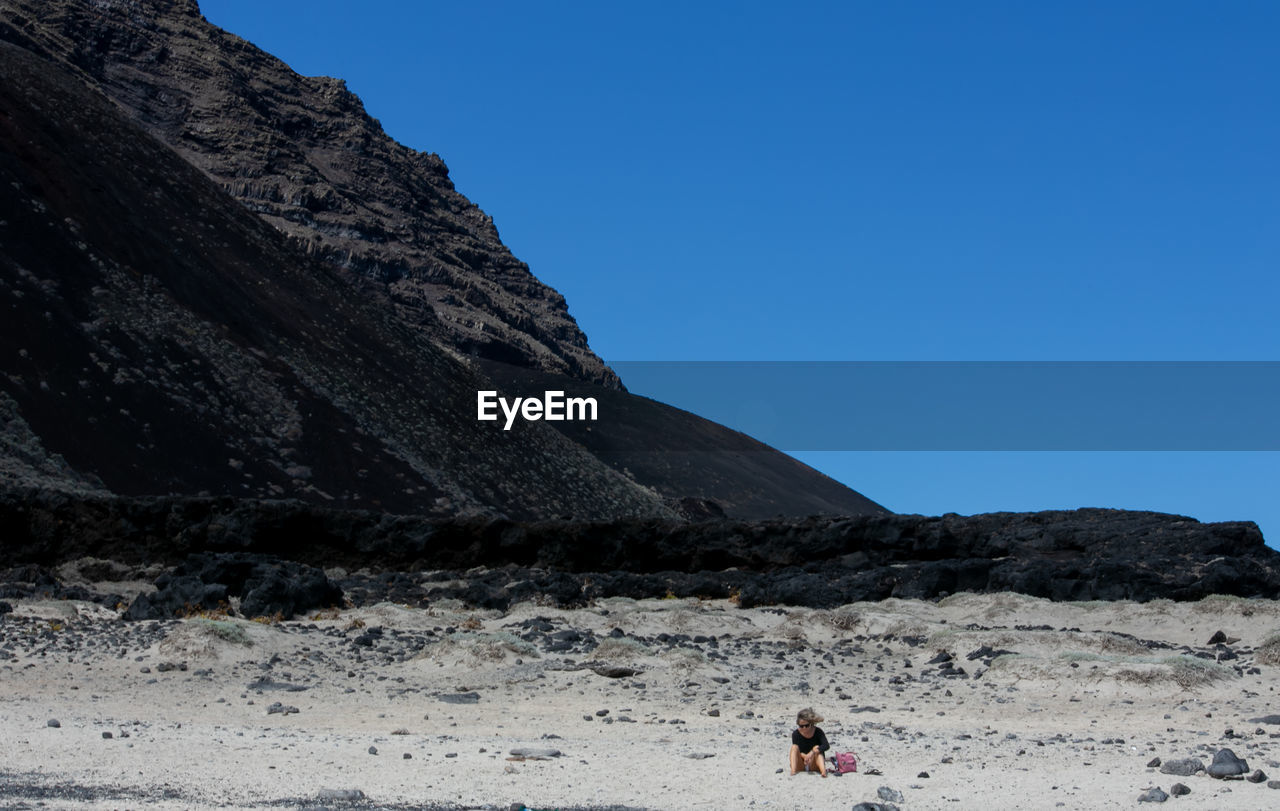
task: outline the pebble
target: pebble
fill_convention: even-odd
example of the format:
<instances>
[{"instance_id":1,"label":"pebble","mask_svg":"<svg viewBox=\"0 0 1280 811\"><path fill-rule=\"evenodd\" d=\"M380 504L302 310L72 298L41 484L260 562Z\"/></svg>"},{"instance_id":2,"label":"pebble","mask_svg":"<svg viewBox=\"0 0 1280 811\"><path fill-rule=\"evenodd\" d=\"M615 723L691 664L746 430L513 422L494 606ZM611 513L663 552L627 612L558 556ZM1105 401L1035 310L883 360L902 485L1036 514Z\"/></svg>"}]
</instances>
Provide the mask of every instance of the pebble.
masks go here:
<instances>
[{"instance_id":1,"label":"pebble","mask_svg":"<svg viewBox=\"0 0 1280 811\"><path fill-rule=\"evenodd\" d=\"M509 754L514 757L535 758L551 758L560 757L562 754L560 750L552 748L521 747L510 750Z\"/></svg>"},{"instance_id":2,"label":"pebble","mask_svg":"<svg viewBox=\"0 0 1280 811\"><path fill-rule=\"evenodd\" d=\"M367 751L371 755L377 755L379 750L374 746L370 746Z\"/></svg>"},{"instance_id":3,"label":"pebble","mask_svg":"<svg viewBox=\"0 0 1280 811\"><path fill-rule=\"evenodd\" d=\"M363 791L356 789L321 789L318 793L318 798L322 800L332 800L353 802L362 800L366 797Z\"/></svg>"},{"instance_id":4,"label":"pebble","mask_svg":"<svg viewBox=\"0 0 1280 811\"><path fill-rule=\"evenodd\" d=\"M900 803L904 802L904 797L902 793L887 786L882 786L877 789L877 796L881 800L888 803Z\"/></svg>"},{"instance_id":5,"label":"pebble","mask_svg":"<svg viewBox=\"0 0 1280 811\"><path fill-rule=\"evenodd\" d=\"M1162 803L1168 800L1169 795L1158 787L1154 787L1141 794L1138 798L1137 802L1149 802Z\"/></svg>"},{"instance_id":6,"label":"pebble","mask_svg":"<svg viewBox=\"0 0 1280 811\"><path fill-rule=\"evenodd\" d=\"M479 693L474 692L461 692L463 693L443 694L439 694L435 697L442 702L453 704L478 704L480 699Z\"/></svg>"},{"instance_id":7,"label":"pebble","mask_svg":"<svg viewBox=\"0 0 1280 811\"><path fill-rule=\"evenodd\" d=\"M1257 784L1266 782L1267 778L1266 774L1259 768L1245 778L1249 782Z\"/></svg>"},{"instance_id":8,"label":"pebble","mask_svg":"<svg viewBox=\"0 0 1280 811\"><path fill-rule=\"evenodd\" d=\"M1191 789L1183 783L1174 783L1170 790L1170 794L1176 797L1179 796L1184 796L1191 793Z\"/></svg>"},{"instance_id":9,"label":"pebble","mask_svg":"<svg viewBox=\"0 0 1280 811\"><path fill-rule=\"evenodd\" d=\"M407 752L402 755L403 760L408 760L412 759L412 754Z\"/></svg>"},{"instance_id":10,"label":"pebble","mask_svg":"<svg viewBox=\"0 0 1280 811\"><path fill-rule=\"evenodd\" d=\"M50 719L46 722L46 726L50 728L60 728L61 726L60 722L56 719Z\"/></svg>"},{"instance_id":11,"label":"pebble","mask_svg":"<svg viewBox=\"0 0 1280 811\"><path fill-rule=\"evenodd\" d=\"M114 734L108 731L101 732L102 739L107 740L111 740Z\"/></svg>"}]
</instances>

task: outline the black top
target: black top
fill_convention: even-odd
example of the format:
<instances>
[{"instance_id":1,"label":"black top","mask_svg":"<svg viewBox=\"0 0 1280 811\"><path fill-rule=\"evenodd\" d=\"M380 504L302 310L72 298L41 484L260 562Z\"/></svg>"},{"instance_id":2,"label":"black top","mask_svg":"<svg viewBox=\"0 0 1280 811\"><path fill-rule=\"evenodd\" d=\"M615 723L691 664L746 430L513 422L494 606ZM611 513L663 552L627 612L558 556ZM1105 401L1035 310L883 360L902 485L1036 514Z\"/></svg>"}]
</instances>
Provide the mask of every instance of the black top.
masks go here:
<instances>
[{"instance_id":1,"label":"black top","mask_svg":"<svg viewBox=\"0 0 1280 811\"><path fill-rule=\"evenodd\" d=\"M798 746L801 754L808 754L816 745L823 754L830 748L829 743L823 731L819 728L815 726L813 736L807 738L797 729L792 732L792 743Z\"/></svg>"}]
</instances>

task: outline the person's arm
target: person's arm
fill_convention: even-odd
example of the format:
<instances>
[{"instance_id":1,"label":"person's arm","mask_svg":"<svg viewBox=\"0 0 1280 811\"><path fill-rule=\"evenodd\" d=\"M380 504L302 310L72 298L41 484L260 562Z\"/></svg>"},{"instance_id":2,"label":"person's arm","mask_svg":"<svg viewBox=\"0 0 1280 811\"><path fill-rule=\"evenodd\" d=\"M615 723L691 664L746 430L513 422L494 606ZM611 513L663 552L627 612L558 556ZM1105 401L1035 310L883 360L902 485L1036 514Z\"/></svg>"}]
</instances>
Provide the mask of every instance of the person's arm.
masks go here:
<instances>
[{"instance_id":1,"label":"person's arm","mask_svg":"<svg viewBox=\"0 0 1280 811\"><path fill-rule=\"evenodd\" d=\"M824 732L820 729L816 729L817 735L817 745L821 753L825 753L829 748L829 743Z\"/></svg>"}]
</instances>

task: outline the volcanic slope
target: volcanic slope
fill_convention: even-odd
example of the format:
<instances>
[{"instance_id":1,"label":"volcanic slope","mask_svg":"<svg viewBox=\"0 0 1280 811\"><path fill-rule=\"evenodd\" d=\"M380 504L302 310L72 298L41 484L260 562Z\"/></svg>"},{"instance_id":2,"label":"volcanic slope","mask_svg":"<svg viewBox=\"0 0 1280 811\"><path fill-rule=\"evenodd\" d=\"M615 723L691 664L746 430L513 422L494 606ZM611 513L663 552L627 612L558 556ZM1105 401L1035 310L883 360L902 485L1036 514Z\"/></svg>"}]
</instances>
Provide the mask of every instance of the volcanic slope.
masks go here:
<instances>
[{"instance_id":1,"label":"volcanic slope","mask_svg":"<svg viewBox=\"0 0 1280 811\"><path fill-rule=\"evenodd\" d=\"M106 93L148 131L214 179L226 191L316 256L371 279L370 288L405 322L463 353L538 368L615 386L618 377L592 352L560 293L543 284L502 243L491 218L456 190L440 156L416 151L391 139L340 79L300 76L277 58L206 21L191 0L6 0L0 13L0 36L75 70Z\"/></svg>"},{"instance_id":2,"label":"volcanic slope","mask_svg":"<svg viewBox=\"0 0 1280 811\"><path fill-rule=\"evenodd\" d=\"M19 47L5 47L4 210L0 239L8 315L0 329L5 377L0 379L0 414L4 415L1 475L6 486L108 491L123 494L206 494L268 498L295 497L314 502L429 515L496 514L519 518L661 516L710 500L734 517L883 512L876 504L785 456L713 423L600 384L558 376L546 378L595 389L618 405L595 436L581 433L571 441L542 424L504 433L474 422L475 391L493 385L449 343L406 322L403 309L389 306L378 281L340 268L232 199L213 182L96 92L93 77L78 68L62 69ZM679 459L650 454L601 465L613 431L639 449L658 427L679 445L683 432L710 449ZM5 36L16 33L13 8L5 5Z\"/></svg>"},{"instance_id":3,"label":"volcanic slope","mask_svg":"<svg viewBox=\"0 0 1280 811\"><path fill-rule=\"evenodd\" d=\"M351 278L306 255L74 77L14 45L0 43L5 82L0 87L0 287L5 313L0 322L0 346L4 346L6 434L23 428L88 482L125 495L169 492L300 498L407 512L448 514L494 512L530 516L578 513L610 516L666 513L660 497L602 464L560 434L536 424L514 432L493 431L473 420L476 389L488 387L479 374L353 291Z\"/></svg>"}]
</instances>

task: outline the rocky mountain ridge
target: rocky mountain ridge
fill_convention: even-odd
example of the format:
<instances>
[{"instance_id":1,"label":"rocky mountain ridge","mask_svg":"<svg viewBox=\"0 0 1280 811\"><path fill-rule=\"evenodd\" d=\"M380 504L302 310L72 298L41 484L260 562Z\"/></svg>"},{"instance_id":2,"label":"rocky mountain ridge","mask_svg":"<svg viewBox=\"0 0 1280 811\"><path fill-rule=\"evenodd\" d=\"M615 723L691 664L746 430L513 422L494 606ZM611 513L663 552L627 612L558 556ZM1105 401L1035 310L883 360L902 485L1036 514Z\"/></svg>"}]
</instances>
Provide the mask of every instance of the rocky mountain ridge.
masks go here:
<instances>
[{"instance_id":1,"label":"rocky mountain ridge","mask_svg":"<svg viewBox=\"0 0 1280 811\"><path fill-rule=\"evenodd\" d=\"M337 506L443 516L486 514L516 518L676 516L687 503L741 517L875 511L884 508L778 452L711 422L606 385L525 367L552 388L587 387L612 404L591 432L574 436L543 421L508 430L475 421L477 391L525 384L494 382L496 370L522 367L465 356L389 307L368 278L334 266L234 199L212 179L140 127L127 109L105 97L90 76L0 39L0 214L0 485L10 488L48 487L71 493L168 494L300 499ZM673 464L646 451L656 430L690 448L695 437L703 449ZM608 456L619 447L638 450L621 459ZM75 4L84 15L98 6Z\"/></svg>"},{"instance_id":2,"label":"rocky mountain ridge","mask_svg":"<svg viewBox=\"0 0 1280 811\"><path fill-rule=\"evenodd\" d=\"M341 79L300 76L278 59L203 19L195 0L8 0L0 8L0 36L75 72L110 97L138 123L308 253L367 279L365 294L379 299L406 323L459 353L533 367L611 386L620 385L617 377L589 348L562 295L540 282L502 243L491 218L456 190L439 155L416 151L391 139Z\"/></svg>"}]
</instances>

